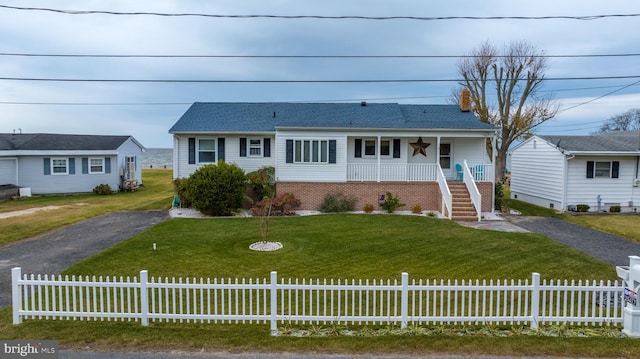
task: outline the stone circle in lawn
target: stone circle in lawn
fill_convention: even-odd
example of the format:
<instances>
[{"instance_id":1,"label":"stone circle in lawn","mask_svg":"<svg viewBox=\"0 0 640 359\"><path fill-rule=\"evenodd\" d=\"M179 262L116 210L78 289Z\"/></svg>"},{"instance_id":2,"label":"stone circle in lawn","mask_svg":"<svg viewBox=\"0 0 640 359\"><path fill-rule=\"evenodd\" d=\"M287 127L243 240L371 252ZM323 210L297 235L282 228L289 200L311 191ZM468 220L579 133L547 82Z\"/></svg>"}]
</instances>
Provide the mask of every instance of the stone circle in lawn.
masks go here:
<instances>
[{"instance_id":1,"label":"stone circle in lawn","mask_svg":"<svg viewBox=\"0 0 640 359\"><path fill-rule=\"evenodd\" d=\"M284 246L279 242L257 242L252 244L248 247L252 250L257 251L273 251L281 249Z\"/></svg>"}]
</instances>

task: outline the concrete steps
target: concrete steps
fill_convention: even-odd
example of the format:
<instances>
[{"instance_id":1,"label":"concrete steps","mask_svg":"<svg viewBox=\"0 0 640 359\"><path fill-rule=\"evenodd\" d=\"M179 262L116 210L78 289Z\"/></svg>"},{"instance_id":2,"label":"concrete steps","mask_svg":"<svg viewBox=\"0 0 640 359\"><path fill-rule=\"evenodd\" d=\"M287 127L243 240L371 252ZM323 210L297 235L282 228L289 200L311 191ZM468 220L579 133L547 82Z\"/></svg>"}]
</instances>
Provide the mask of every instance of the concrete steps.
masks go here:
<instances>
[{"instance_id":1,"label":"concrete steps","mask_svg":"<svg viewBox=\"0 0 640 359\"><path fill-rule=\"evenodd\" d=\"M470 198L468 190L463 182L447 182L448 185L452 194L452 220L457 221L478 221L477 213Z\"/></svg>"}]
</instances>

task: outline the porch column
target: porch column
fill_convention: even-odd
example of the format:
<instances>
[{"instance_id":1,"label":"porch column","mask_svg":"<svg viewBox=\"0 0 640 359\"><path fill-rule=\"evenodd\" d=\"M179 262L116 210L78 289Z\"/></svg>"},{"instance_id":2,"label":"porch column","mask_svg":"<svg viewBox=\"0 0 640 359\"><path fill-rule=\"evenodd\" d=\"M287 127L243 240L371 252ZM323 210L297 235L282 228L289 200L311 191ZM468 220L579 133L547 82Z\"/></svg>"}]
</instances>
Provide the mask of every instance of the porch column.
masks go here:
<instances>
[{"instance_id":1,"label":"porch column","mask_svg":"<svg viewBox=\"0 0 640 359\"><path fill-rule=\"evenodd\" d=\"M439 168L440 150L440 146L441 136L439 135L437 136L436 147L436 162L438 165Z\"/></svg>"},{"instance_id":2,"label":"porch column","mask_svg":"<svg viewBox=\"0 0 640 359\"><path fill-rule=\"evenodd\" d=\"M381 150L381 137L379 134L377 137L377 182L380 182L381 180L381 154L380 156Z\"/></svg>"}]
</instances>

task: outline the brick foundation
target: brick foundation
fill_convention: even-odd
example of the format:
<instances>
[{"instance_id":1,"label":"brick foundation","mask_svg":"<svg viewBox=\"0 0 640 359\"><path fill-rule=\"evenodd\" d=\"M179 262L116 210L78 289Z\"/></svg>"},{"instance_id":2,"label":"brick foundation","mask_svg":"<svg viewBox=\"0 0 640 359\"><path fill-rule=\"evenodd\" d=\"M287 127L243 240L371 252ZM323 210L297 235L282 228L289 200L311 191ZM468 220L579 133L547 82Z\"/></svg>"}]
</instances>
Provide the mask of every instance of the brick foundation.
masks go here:
<instances>
[{"instance_id":1,"label":"brick foundation","mask_svg":"<svg viewBox=\"0 0 640 359\"><path fill-rule=\"evenodd\" d=\"M278 193L293 193L301 202L300 210L317 210L328 193L339 192L359 198L355 206L356 210L362 210L366 204L373 204L377 209L378 199L383 193L390 192L406 205L398 210L411 210L413 206L420 205L424 211L441 211L441 196L438 184L434 182L357 182L335 183L305 182L277 182L276 187ZM491 211L492 191L492 186L490 182L478 183L478 187L483 197L482 211Z\"/></svg>"}]
</instances>

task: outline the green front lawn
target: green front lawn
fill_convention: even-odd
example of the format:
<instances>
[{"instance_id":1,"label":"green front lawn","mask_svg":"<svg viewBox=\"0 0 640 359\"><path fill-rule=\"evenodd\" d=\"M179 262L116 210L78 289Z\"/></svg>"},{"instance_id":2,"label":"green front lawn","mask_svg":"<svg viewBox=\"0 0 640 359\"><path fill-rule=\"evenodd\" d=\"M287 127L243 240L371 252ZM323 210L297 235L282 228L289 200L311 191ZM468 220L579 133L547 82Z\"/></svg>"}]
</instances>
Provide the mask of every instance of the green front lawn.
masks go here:
<instances>
[{"instance_id":1,"label":"green front lawn","mask_svg":"<svg viewBox=\"0 0 640 359\"><path fill-rule=\"evenodd\" d=\"M284 248L275 252L254 252L248 249L250 244L260 239L260 230L256 219L240 218L198 219L176 219L168 221L70 268L65 274L137 276L140 270L148 269L150 276L224 278L268 278L270 271L277 270L281 278L398 279L404 270L413 279L528 279L533 271L548 279L617 279L613 267L539 235L528 233L508 233L470 229L446 220L400 215L359 215L339 214L271 219L270 240L282 241ZM64 348L114 350L258 351L353 353L402 353L420 355L443 352L468 354L529 355L633 356L640 348L640 340L615 338L557 338L518 336L501 338L495 337L437 335L433 336L345 337L303 338L269 336L269 325L158 323L143 328L138 322L84 321L51 321L27 320L19 326L12 326L10 309L0 312L0 335L3 339L32 338L59 340Z\"/></svg>"}]
</instances>

